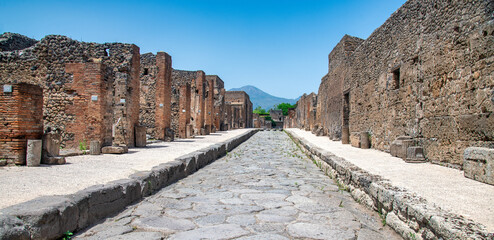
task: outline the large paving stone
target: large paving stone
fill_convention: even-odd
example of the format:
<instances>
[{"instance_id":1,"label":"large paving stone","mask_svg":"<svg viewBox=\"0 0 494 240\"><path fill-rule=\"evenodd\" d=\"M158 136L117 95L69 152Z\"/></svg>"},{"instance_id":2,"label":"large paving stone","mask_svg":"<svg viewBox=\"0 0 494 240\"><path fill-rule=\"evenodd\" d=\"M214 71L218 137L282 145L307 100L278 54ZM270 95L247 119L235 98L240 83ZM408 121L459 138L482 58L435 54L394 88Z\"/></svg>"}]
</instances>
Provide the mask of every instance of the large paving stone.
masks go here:
<instances>
[{"instance_id":1,"label":"large paving stone","mask_svg":"<svg viewBox=\"0 0 494 240\"><path fill-rule=\"evenodd\" d=\"M287 230L289 234L293 237L303 238L322 239L342 239L340 240L346 239L350 240L355 238L353 231L348 230L336 229L332 229L328 226L322 224L302 223L295 223L287 226Z\"/></svg>"},{"instance_id":2,"label":"large paving stone","mask_svg":"<svg viewBox=\"0 0 494 240\"><path fill-rule=\"evenodd\" d=\"M196 227L194 223L188 220L184 219L179 219L161 216L157 217L142 218L135 220L132 224L132 226L141 229L155 231L159 231L165 233L173 233L179 231L185 231L193 229Z\"/></svg>"},{"instance_id":3,"label":"large paving stone","mask_svg":"<svg viewBox=\"0 0 494 240\"><path fill-rule=\"evenodd\" d=\"M170 237L170 239L185 240L189 240L204 239L207 235L207 239L215 239L219 240L224 239L229 239L244 236L250 233L239 226L234 224L222 224L220 225L212 226L199 228L194 230L184 232L176 234Z\"/></svg>"}]
</instances>

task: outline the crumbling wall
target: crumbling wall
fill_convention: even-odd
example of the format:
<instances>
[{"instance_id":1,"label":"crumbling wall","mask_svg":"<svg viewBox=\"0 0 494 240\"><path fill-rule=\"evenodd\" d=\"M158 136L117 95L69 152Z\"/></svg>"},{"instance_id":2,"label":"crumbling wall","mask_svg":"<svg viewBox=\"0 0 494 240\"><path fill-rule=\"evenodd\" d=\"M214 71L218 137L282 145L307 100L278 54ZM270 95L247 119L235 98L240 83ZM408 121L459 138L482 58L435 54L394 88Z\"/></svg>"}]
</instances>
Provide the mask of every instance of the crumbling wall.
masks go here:
<instances>
[{"instance_id":1,"label":"crumbling wall","mask_svg":"<svg viewBox=\"0 0 494 240\"><path fill-rule=\"evenodd\" d=\"M49 35L27 49L0 52L0 83L27 83L39 86L43 89L44 99L43 107L44 129L50 128L61 132L64 147L78 147L78 139L93 140L86 137L84 132L80 132L75 128L67 130L67 126L79 121L81 117L85 118L81 110L73 107L75 100L83 95L88 96L85 88L74 89L73 85L74 75L66 71L72 63L101 63L102 69L98 70L106 89L106 96L97 96L99 101L107 101L106 105L110 107L100 123L105 126L105 136L113 135L111 142L105 140L104 145L112 144L134 146L134 126L138 123L139 109L139 68L140 60L138 47L132 44L112 43L103 44L79 42L64 36ZM88 72L83 74L92 75L90 67L85 68Z\"/></svg>"},{"instance_id":2,"label":"crumbling wall","mask_svg":"<svg viewBox=\"0 0 494 240\"><path fill-rule=\"evenodd\" d=\"M171 127L171 101L172 61L171 56L164 52L158 52L156 55L149 53L141 55L141 64L140 75L141 83L139 124L146 127L147 134L154 138L162 140L170 140L166 135L167 129Z\"/></svg>"},{"instance_id":3,"label":"crumbling wall","mask_svg":"<svg viewBox=\"0 0 494 240\"><path fill-rule=\"evenodd\" d=\"M224 120L225 102L225 93L224 84L223 80L216 75L208 75L207 74L206 79L208 82L212 80L214 84L214 119L213 124L214 122L214 128L219 131L225 130L223 124Z\"/></svg>"},{"instance_id":4,"label":"crumbling wall","mask_svg":"<svg viewBox=\"0 0 494 240\"><path fill-rule=\"evenodd\" d=\"M16 33L15 33L6 32L1 35L0 36L0 51L11 51L25 49L30 47L36 44L38 41Z\"/></svg>"},{"instance_id":5,"label":"crumbling wall","mask_svg":"<svg viewBox=\"0 0 494 240\"><path fill-rule=\"evenodd\" d=\"M141 54L140 77L141 82L140 91L140 103L139 124L146 127L146 133L154 138L156 134L155 123L156 111L156 82L158 74L158 68L156 62L156 56L152 53Z\"/></svg>"},{"instance_id":6,"label":"crumbling wall","mask_svg":"<svg viewBox=\"0 0 494 240\"><path fill-rule=\"evenodd\" d=\"M171 110L172 114L171 126L174 132L176 137L180 137L179 132L179 113L181 110L179 109L180 105L180 87L189 84L190 92L191 92L190 96L192 97L192 92L196 93L195 92L195 82L197 71L188 71L172 69L172 74L172 106ZM191 122L191 118L187 121ZM190 102L188 106L190 107ZM191 115L189 112L189 117ZM191 87L193 83L193 87ZM190 113L190 108L189 110Z\"/></svg>"},{"instance_id":7,"label":"crumbling wall","mask_svg":"<svg viewBox=\"0 0 494 240\"><path fill-rule=\"evenodd\" d=\"M310 131L315 128L316 122L316 117L317 99L317 95L314 93L308 94L310 95L305 94L301 96L301 98L297 101L296 116L296 126L305 130Z\"/></svg>"}]
</instances>

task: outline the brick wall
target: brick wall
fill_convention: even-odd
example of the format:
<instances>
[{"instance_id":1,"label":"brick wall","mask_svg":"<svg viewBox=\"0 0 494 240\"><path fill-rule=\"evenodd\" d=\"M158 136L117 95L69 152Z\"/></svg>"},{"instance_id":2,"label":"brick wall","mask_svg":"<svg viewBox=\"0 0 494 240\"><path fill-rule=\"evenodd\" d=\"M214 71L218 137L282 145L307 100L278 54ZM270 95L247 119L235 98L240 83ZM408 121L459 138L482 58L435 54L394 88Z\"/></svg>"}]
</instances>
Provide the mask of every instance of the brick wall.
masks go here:
<instances>
[{"instance_id":1,"label":"brick wall","mask_svg":"<svg viewBox=\"0 0 494 240\"><path fill-rule=\"evenodd\" d=\"M104 79L104 72L105 66L100 63L67 63L65 68L66 72L72 74L73 78L73 82L66 85L66 91L72 92L73 98L72 105L67 106L66 113L75 117L73 121L66 123L65 128L67 133L72 133L73 137L64 143L69 146L76 146L85 140L87 145L93 140L98 140L104 145L110 145L112 140L111 131L111 125L104 121L105 114L110 110L106 99L108 86Z\"/></svg>"},{"instance_id":2,"label":"brick wall","mask_svg":"<svg viewBox=\"0 0 494 240\"><path fill-rule=\"evenodd\" d=\"M206 127L208 132L214 132L213 123L214 125L214 80L210 78L207 82L207 90L206 103L205 124Z\"/></svg>"},{"instance_id":3,"label":"brick wall","mask_svg":"<svg viewBox=\"0 0 494 240\"><path fill-rule=\"evenodd\" d=\"M190 125L190 113L191 91L190 84L188 83L184 83L186 84L180 86L179 93L179 122L178 137L182 138L186 138L190 137L187 127Z\"/></svg>"},{"instance_id":4,"label":"brick wall","mask_svg":"<svg viewBox=\"0 0 494 240\"><path fill-rule=\"evenodd\" d=\"M191 110L193 110L193 118L195 119L194 124L195 122L194 129L196 135L200 135L205 124L205 119L207 114L205 97L206 95L206 74L202 71L197 71L196 76L195 82L195 86L194 101L194 106L191 106Z\"/></svg>"},{"instance_id":5,"label":"brick wall","mask_svg":"<svg viewBox=\"0 0 494 240\"><path fill-rule=\"evenodd\" d=\"M12 92L4 92L4 85L0 85L0 126L3 126L0 129L0 159L5 159L10 164L25 164L27 141L29 139L41 139L43 132L43 121L42 117L43 95L42 89L38 86L22 83L12 85Z\"/></svg>"},{"instance_id":6,"label":"brick wall","mask_svg":"<svg viewBox=\"0 0 494 240\"><path fill-rule=\"evenodd\" d=\"M155 116L156 125L155 138L163 140L165 139L165 133L166 129L171 127L171 88L172 60L171 56L166 53L162 52L158 52L156 59L156 63L158 70L158 74L156 84L156 118Z\"/></svg>"}]
</instances>

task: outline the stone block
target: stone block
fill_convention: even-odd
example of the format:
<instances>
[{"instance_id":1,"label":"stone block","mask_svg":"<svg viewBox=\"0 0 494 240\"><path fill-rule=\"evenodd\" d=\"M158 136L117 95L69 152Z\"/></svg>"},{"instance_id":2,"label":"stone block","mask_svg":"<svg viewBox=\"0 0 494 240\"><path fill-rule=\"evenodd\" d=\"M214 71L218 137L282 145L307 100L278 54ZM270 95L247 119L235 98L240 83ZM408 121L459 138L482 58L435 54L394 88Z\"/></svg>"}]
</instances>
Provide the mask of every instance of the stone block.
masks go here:
<instances>
[{"instance_id":1,"label":"stone block","mask_svg":"<svg viewBox=\"0 0 494 240\"><path fill-rule=\"evenodd\" d=\"M407 150L407 154L405 160L406 162L415 163L419 163L426 162L425 156L424 155L423 148L418 146L414 146L412 147L408 147Z\"/></svg>"},{"instance_id":2,"label":"stone block","mask_svg":"<svg viewBox=\"0 0 494 240\"><path fill-rule=\"evenodd\" d=\"M360 132L360 147L363 149L369 149L370 147L370 143L369 132L365 131L364 132Z\"/></svg>"},{"instance_id":3,"label":"stone block","mask_svg":"<svg viewBox=\"0 0 494 240\"><path fill-rule=\"evenodd\" d=\"M42 153L43 158L48 157L56 157L60 155L60 153L61 135L57 133L51 132L44 134L42 138L42 147L43 155ZM42 163L44 163L43 160Z\"/></svg>"},{"instance_id":4,"label":"stone block","mask_svg":"<svg viewBox=\"0 0 494 240\"><path fill-rule=\"evenodd\" d=\"M107 147L103 147L101 150L103 154L121 154L126 153L128 152L128 148L125 146L105 146Z\"/></svg>"},{"instance_id":5,"label":"stone block","mask_svg":"<svg viewBox=\"0 0 494 240\"><path fill-rule=\"evenodd\" d=\"M350 135L350 142L353 147L360 148L360 133L358 132L352 132Z\"/></svg>"},{"instance_id":6,"label":"stone block","mask_svg":"<svg viewBox=\"0 0 494 240\"><path fill-rule=\"evenodd\" d=\"M0 217L0 226L2 226L0 229L0 239L30 239L30 235L28 230L27 228L19 218L13 216L3 215L1 216Z\"/></svg>"},{"instance_id":7,"label":"stone block","mask_svg":"<svg viewBox=\"0 0 494 240\"><path fill-rule=\"evenodd\" d=\"M342 144L349 144L350 142L350 135L349 128L348 126L344 126L343 128L342 126Z\"/></svg>"},{"instance_id":8,"label":"stone block","mask_svg":"<svg viewBox=\"0 0 494 240\"><path fill-rule=\"evenodd\" d=\"M135 126L135 146L138 147L146 147L146 127L144 126Z\"/></svg>"},{"instance_id":9,"label":"stone block","mask_svg":"<svg viewBox=\"0 0 494 240\"><path fill-rule=\"evenodd\" d=\"M390 147L390 151L391 155L397 157L401 158L405 160L407 155L407 151L408 147L414 146L414 142L411 136L400 136L395 140L393 141Z\"/></svg>"},{"instance_id":10,"label":"stone block","mask_svg":"<svg viewBox=\"0 0 494 240\"><path fill-rule=\"evenodd\" d=\"M187 124L186 129L186 133L185 138L192 138L193 136L193 126L191 124Z\"/></svg>"},{"instance_id":11,"label":"stone block","mask_svg":"<svg viewBox=\"0 0 494 240\"><path fill-rule=\"evenodd\" d=\"M90 142L90 154L93 155L100 155L101 153L101 143L98 141L95 140Z\"/></svg>"},{"instance_id":12,"label":"stone block","mask_svg":"<svg viewBox=\"0 0 494 240\"><path fill-rule=\"evenodd\" d=\"M42 140L37 140L29 139L27 142L26 162L27 167L28 166L39 166L41 161L42 147Z\"/></svg>"},{"instance_id":13,"label":"stone block","mask_svg":"<svg viewBox=\"0 0 494 240\"><path fill-rule=\"evenodd\" d=\"M173 130L170 128L166 128L165 131L165 137L164 141L170 142L174 141L175 134Z\"/></svg>"},{"instance_id":14,"label":"stone block","mask_svg":"<svg viewBox=\"0 0 494 240\"><path fill-rule=\"evenodd\" d=\"M43 164L54 165L61 165L66 163L66 161L65 157L59 156L57 157L49 157L43 158L42 162Z\"/></svg>"},{"instance_id":15,"label":"stone block","mask_svg":"<svg viewBox=\"0 0 494 240\"><path fill-rule=\"evenodd\" d=\"M464 176L471 179L485 183L489 184L494 185L494 149L488 148L470 147L465 150L464 155L464 161L463 166L464 172Z\"/></svg>"}]
</instances>

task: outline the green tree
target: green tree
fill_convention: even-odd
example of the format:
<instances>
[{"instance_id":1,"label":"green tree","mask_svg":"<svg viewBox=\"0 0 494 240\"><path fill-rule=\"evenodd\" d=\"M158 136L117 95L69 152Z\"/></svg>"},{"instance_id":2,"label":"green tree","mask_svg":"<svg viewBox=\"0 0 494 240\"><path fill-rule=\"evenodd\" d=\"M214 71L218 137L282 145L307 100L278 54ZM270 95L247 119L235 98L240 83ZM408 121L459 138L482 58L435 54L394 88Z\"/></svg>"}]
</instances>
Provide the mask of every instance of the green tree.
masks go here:
<instances>
[{"instance_id":1,"label":"green tree","mask_svg":"<svg viewBox=\"0 0 494 240\"><path fill-rule=\"evenodd\" d=\"M262 109L261 106L256 107L253 111L253 113L261 115L266 115L268 114L265 109Z\"/></svg>"},{"instance_id":2,"label":"green tree","mask_svg":"<svg viewBox=\"0 0 494 240\"><path fill-rule=\"evenodd\" d=\"M288 114L288 110L291 108L296 108L296 104L293 105L288 103L281 103L276 106L276 109L282 110L284 116L287 116Z\"/></svg>"}]
</instances>

